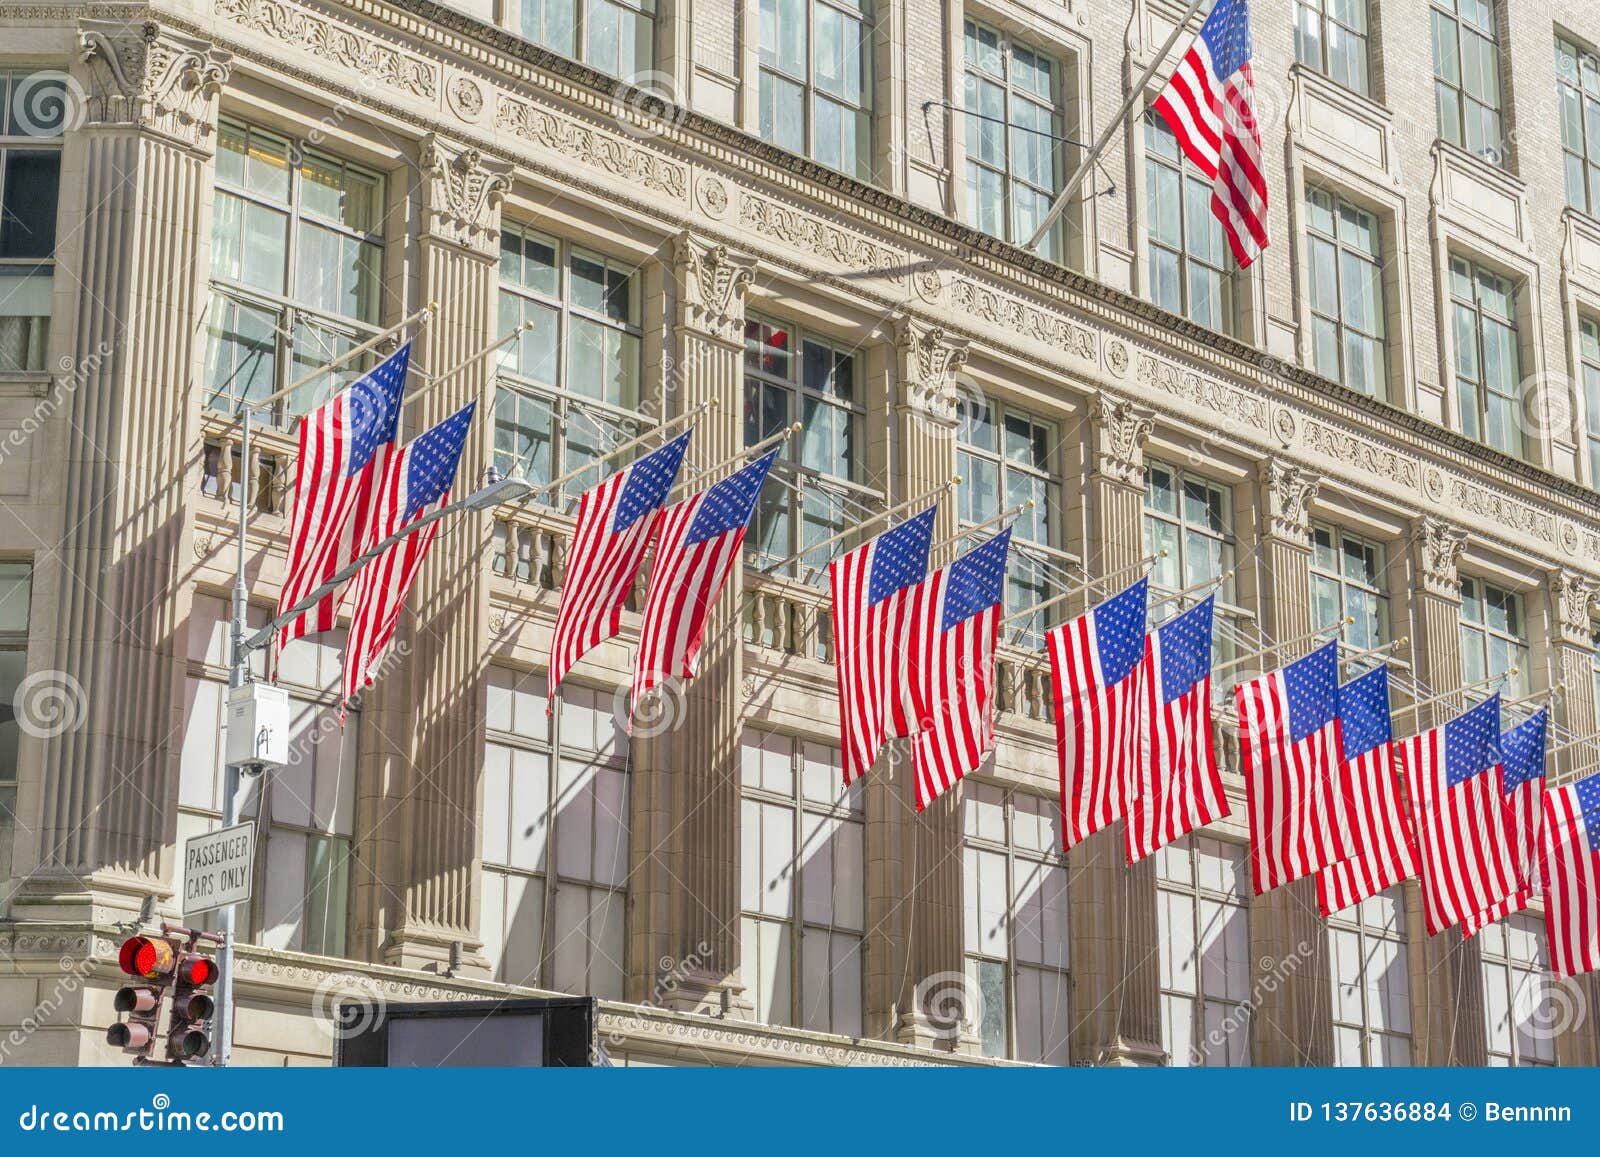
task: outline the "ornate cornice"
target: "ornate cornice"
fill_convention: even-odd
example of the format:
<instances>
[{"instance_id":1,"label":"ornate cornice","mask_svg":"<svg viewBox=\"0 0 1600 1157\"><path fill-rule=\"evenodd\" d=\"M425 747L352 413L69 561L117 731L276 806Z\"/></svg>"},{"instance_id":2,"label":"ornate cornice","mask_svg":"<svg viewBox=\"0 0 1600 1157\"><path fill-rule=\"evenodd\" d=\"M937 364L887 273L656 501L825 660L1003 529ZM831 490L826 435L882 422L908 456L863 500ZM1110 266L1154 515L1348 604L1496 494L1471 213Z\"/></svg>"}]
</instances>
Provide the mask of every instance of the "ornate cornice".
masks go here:
<instances>
[{"instance_id":1,"label":"ornate cornice","mask_svg":"<svg viewBox=\"0 0 1600 1157\"><path fill-rule=\"evenodd\" d=\"M1307 544L1310 527L1310 507L1321 487L1321 480L1305 468L1278 457L1272 457L1262 463L1260 473L1266 510L1266 533L1302 546Z\"/></svg>"},{"instance_id":2,"label":"ornate cornice","mask_svg":"<svg viewBox=\"0 0 1600 1157\"><path fill-rule=\"evenodd\" d=\"M675 268L680 306L685 322L727 342L742 341L746 292L753 282L756 259L734 252L725 245L709 243L686 231L674 239Z\"/></svg>"},{"instance_id":3,"label":"ornate cornice","mask_svg":"<svg viewBox=\"0 0 1600 1157\"><path fill-rule=\"evenodd\" d=\"M1459 598L1461 585L1458 564L1468 538L1466 531L1432 515L1425 515L1420 520L1416 534L1421 579L1425 590L1432 594L1453 599Z\"/></svg>"},{"instance_id":4,"label":"ornate cornice","mask_svg":"<svg viewBox=\"0 0 1600 1157\"><path fill-rule=\"evenodd\" d=\"M116 20L86 19L78 23L80 56L85 68L84 123L90 126L131 127L161 133L191 148L207 146L215 130L217 99L229 75L230 54L218 50L206 41L176 34L152 19L134 25Z\"/></svg>"},{"instance_id":5,"label":"ornate cornice","mask_svg":"<svg viewBox=\"0 0 1600 1157\"><path fill-rule=\"evenodd\" d=\"M1096 395L1091 412L1094 429L1095 470L1099 475L1130 486L1142 487L1144 483L1144 446L1154 429L1154 412L1108 392L1102 391Z\"/></svg>"},{"instance_id":6,"label":"ornate cornice","mask_svg":"<svg viewBox=\"0 0 1600 1157\"><path fill-rule=\"evenodd\" d=\"M500 208L511 185L511 165L486 159L476 148L454 145L430 133L421 143L420 167L427 179L424 185L424 203L427 213L427 229L437 237L489 257L497 256L500 232Z\"/></svg>"}]
</instances>

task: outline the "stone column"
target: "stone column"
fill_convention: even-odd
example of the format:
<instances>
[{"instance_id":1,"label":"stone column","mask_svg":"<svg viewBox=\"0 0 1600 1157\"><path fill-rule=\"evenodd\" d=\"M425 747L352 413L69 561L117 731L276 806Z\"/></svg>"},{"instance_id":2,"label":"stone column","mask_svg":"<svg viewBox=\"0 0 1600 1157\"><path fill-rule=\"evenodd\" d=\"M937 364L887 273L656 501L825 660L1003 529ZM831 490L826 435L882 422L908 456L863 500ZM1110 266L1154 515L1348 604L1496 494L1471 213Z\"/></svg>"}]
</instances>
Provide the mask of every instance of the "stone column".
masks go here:
<instances>
[{"instance_id":1,"label":"stone column","mask_svg":"<svg viewBox=\"0 0 1600 1157\"><path fill-rule=\"evenodd\" d=\"M1254 978L1257 989L1251 1023L1253 1061L1265 1065L1329 1065L1333 1064L1332 997L1326 930L1319 910L1314 876L1307 876L1253 898L1250 907L1251 959L1258 973ZM1302 637L1315 628L1310 612L1310 510L1321 481L1299 466L1272 457L1261 464L1258 494L1260 557L1265 574L1261 626L1270 638L1283 640ZM1266 655L1242 669L1268 670L1309 653L1312 643L1303 642Z\"/></svg>"},{"instance_id":2,"label":"stone column","mask_svg":"<svg viewBox=\"0 0 1600 1157\"><path fill-rule=\"evenodd\" d=\"M1119 823L1080 842L1069 854L1069 918L1074 997L1071 1049L1073 1064L1157 1065L1165 1062L1160 1008L1159 935L1155 858L1147 858L1132 866L1127 863L1123 825ZM1100 575L1135 566L1143 556L1144 445L1155 426L1152 412L1104 391L1094 399L1090 437L1093 468L1087 482L1085 560L1091 574Z\"/></svg>"},{"instance_id":3,"label":"stone column","mask_svg":"<svg viewBox=\"0 0 1600 1157\"><path fill-rule=\"evenodd\" d=\"M697 676L686 683L673 677L661 684L661 703L635 726L633 749L633 870L630 901L629 992L639 1000L671 972L677 986L663 998L670 1007L748 1016L751 1009L739 970L741 836L740 737L744 699L740 613L744 588L742 567L736 565L708 618ZM696 419L683 470L685 479L727 458L742 446L744 305L756 260L684 232L673 241L674 326L671 367L662 367L663 417L673 417L714 398L720 405ZM695 491L734 472L731 465L712 477L695 479L686 490Z\"/></svg>"},{"instance_id":4,"label":"stone column","mask_svg":"<svg viewBox=\"0 0 1600 1157\"><path fill-rule=\"evenodd\" d=\"M1426 935L1424 906L1419 881L1409 881L1405 890L1409 932L1414 1057L1419 1064L1480 1066L1486 1063L1486 1029L1478 940L1464 938L1456 927L1432 937ZM1411 650L1417 676L1436 691L1460 686L1462 677L1459 643L1460 583L1458 564L1467 542L1467 531L1428 514L1419 520L1414 531L1415 555L1414 629ZM1397 737L1441 723L1460 711L1464 702L1458 693L1397 721ZM1405 697L1395 695L1396 707Z\"/></svg>"},{"instance_id":5,"label":"stone column","mask_svg":"<svg viewBox=\"0 0 1600 1157\"><path fill-rule=\"evenodd\" d=\"M400 816L403 908L383 950L385 961L399 966L444 971L455 942L465 946L463 975L488 974L478 933L481 774L484 746L488 582L484 562L490 555L491 519L482 512L454 516L450 528L436 539L410 598L409 632L396 643L409 643L410 653L401 660L411 667L410 764L405 769ZM494 340L497 317L500 205L510 185L510 167L431 135L420 146L422 228L419 245L421 299L440 303L439 316L418 335L414 359L436 376L450 371ZM462 497L483 485L493 433L493 358L482 360L437 388L413 384L420 396L405 413L405 436L413 438L475 400L478 407L458 467L451 497Z\"/></svg>"},{"instance_id":6,"label":"stone column","mask_svg":"<svg viewBox=\"0 0 1600 1157\"><path fill-rule=\"evenodd\" d=\"M36 582L57 593L58 625L53 667L67 709L42 745L42 779L36 814L24 815L18 829L38 831L35 852L17 858L38 865L15 902L19 919L91 919L137 910L144 895L168 892L163 847L175 841L178 757L183 727L184 632L190 599L183 593L185 469L198 440L192 385L200 370L217 98L227 75L229 56L151 21L83 20L78 24L81 55L72 72L85 94L82 123L67 134L63 158L57 311L68 337L53 346L66 354L73 388L57 446L65 461L60 542L38 556Z\"/></svg>"}]
</instances>

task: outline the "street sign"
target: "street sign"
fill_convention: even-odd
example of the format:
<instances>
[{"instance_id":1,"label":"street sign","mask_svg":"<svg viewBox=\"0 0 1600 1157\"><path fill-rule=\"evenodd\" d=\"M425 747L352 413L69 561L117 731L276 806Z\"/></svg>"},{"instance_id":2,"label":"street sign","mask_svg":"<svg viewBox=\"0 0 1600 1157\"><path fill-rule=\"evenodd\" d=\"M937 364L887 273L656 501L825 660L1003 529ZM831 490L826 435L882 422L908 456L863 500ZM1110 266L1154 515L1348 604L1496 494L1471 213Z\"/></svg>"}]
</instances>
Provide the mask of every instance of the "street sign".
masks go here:
<instances>
[{"instance_id":1,"label":"street sign","mask_svg":"<svg viewBox=\"0 0 1600 1157\"><path fill-rule=\"evenodd\" d=\"M238 825L190 838L184 845L183 912L186 917L227 907L250 900L253 877L254 823L247 822Z\"/></svg>"}]
</instances>

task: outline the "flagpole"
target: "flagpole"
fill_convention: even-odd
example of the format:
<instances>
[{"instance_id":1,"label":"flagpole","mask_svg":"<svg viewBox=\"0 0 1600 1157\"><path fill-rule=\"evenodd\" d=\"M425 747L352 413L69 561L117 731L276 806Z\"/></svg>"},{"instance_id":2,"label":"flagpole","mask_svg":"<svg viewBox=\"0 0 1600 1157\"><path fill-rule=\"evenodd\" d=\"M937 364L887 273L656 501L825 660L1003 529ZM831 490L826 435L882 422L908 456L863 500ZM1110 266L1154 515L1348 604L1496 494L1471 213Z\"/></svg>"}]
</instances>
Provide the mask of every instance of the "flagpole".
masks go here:
<instances>
[{"instance_id":1,"label":"flagpole","mask_svg":"<svg viewBox=\"0 0 1600 1157\"><path fill-rule=\"evenodd\" d=\"M1076 596L1105 582L1113 580L1122 575L1150 567L1158 559L1166 556L1167 550L1162 550L1159 554L1148 556L1136 563L1096 578L1089 579L1056 596L1049 598L1001 619L999 625L1003 627L1011 622L1026 618Z\"/></svg>"},{"instance_id":2,"label":"flagpole","mask_svg":"<svg viewBox=\"0 0 1600 1157\"><path fill-rule=\"evenodd\" d=\"M1452 690L1439 692L1395 709L1390 714L1394 716L1412 712L1459 694L1464 694L1495 683L1501 682L1520 673L1520 669L1514 666L1504 673L1465 684Z\"/></svg>"},{"instance_id":3,"label":"flagpole","mask_svg":"<svg viewBox=\"0 0 1600 1157\"><path fill-rule=\"evenodd\" d=\"M1270 652L1280 650L1314 639L1330 630L1337 630L1356 621L1352 617L1348 617L1334 624L1325 626L1314 631L1273 643L1260 649L1236 656L1225 663L1217 664L1213 667L1213 674L1229 669L1265 655Z\"/></svg>"},{"instance_id":4,"label":"flagpole","mask_svg":"<svg viewBox=\"0 0 1600 1157\"><path fill-rule=\"evenodd\" d=\"M1105 132L1099 137L1058 194L1025 248L1034 250L1064 210L1071 197L1107 148L1115 131L1124 122L1133 106L1186 29L1190 21L1205 4L1207 0L1192 0L1183 17L1179 19L1165 42L1147 65L1126 96L1121 106L1108 123Z\"/></svg>"},{"instance_id":5,"label":"flagpole","mask_svg":"<svg viewBox=\"0 0 1600 1157\"><path fill-rule=\"evenodd\" d=\"M403 396L403 403L409 404L463 373L481 360L493 354L525 332L534 328L536 323L531 319L522 323L493 342L472 354L449 370L436 376L429 376L424 385L417 390Z\"/></svg>"},{"instance_id":6,"label":"flagpole","mask_svg":"<svg viewBox=\"0 0 1600 1157\"><path fill-rule=\"evenodd\" d=\"M1524 706L1564 692L1566 686L1564 682L1557 684L1548 691L1532 694L1519 699L1502 702L1502 708L1506 709Z\"/></svg>"},{"instance_id":7,"label":"flagpole","mask_svg":"<svg viewBox=\"0 0 1600 1157\"><path fill-rule=\"evenodd\" d=\"M720 404L720 400L714 397L700 403L691 409L676 417L661 423L633 438L616 446L602 455L548 482L532 488L522 500L523 505L542 495L558 489L568 482L651 439L683 424L708 409L716 409Z\"/></svg>"},{"instance_id":8,"label":"flagpole","mask_svg":"<svg viewBox=\"0 0 1600 1157\"><path fill-rule=\"evenodd\" d=\"M1170 602L1184 598L1204 590L1209 587L1220 587L1228 581L1234 574L1234 570L1230 569L1218 577L1169 594L1149 604L1148 609L1153 610Z\"/></svg>"},{"instance_id":9,"label":"flagpole","mask_svg":"<svg viewBox=\"0 0 1600 1157\"><path fill-rule=\"evenodd\" d=\"M757 443L747 447L712 465L696 472L689 477L678 480L674 486L675 490L713 474L744 458L777 445L803 429L803 424L797 421L779 432Z\"/></svg>"},{"instance_id":10,"label":"flagpole","mask_svg":"<svg viewBox=\"0 0 1600 1157\"><path fill-rule=\"evenodd\" d=\"M933 499L959 484L963 480L956 474L949 481L922 494L860 521L851 527L785 558L772 563L760 569L758 573L765 575L799 560L805 556L826 548L844 540L877 523L889 519L906 510Z\"/></svg>"},{"instance_id":11,"label":"flagpole","mask_svg":"<svg viewBox=\"0 0 1600 1157\"><path fill-rule=\"evenodd\" d=\"M243 403L248 411L259 411L272 405L313 381L370 351L396 335L402 330L427 319L431 321L439 309L438 302L430 302L419 311L319 367L306 373L287 386L259 401Z\"/></svg>"},{"instance_id":12,"label":"flagpole","mask_svg":"<svg viewBox=\"0 0 1600 1157\"><path fill-rule=\"evenodd\" d=\"M1028 499L1024 503L1001 512L983 521L960 530L952 536L932 544L930 548L930 560L934 553L959 542L967 537L1018 515L1023 511L1034 507L1036 500Z\"/></svg>"},{"instance_id":13,"label":"flagpole","mask_svg":"<svg viewBox=\"0 0 1600 1157\"><path fill-rule=\"evenodd\" d=\"M1409 643L1409 636L1402 636L1382 646L1367 649L1357 648L1341 640L1340 646L1349 650L1349 654L1341 656L1340 664L1382 657L1391 651L1400 649Z\"/></svg>"}]
</instances>

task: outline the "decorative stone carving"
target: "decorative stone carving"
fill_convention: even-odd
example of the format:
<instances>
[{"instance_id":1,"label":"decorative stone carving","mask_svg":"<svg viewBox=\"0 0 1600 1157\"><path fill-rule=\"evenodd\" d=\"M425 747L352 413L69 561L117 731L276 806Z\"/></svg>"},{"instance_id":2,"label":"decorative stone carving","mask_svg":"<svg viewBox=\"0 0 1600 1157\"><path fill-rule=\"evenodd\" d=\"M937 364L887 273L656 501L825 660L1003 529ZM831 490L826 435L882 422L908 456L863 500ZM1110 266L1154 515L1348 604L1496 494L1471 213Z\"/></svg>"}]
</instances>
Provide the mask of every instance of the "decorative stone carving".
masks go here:
<instances>
[{"instance_id":1,"label":"decorative stone carving","mask_svg":"<svg viewBox=\"0 0 1600 1157\"><path fill-rule=\"evenodd\" d=\"M485 99L482 89L474 79L464 75L457 75L449 83L446 89L446 97L449 105L459 118L470 123L475 123L481 119L485 106Z\"/></svg>"},{"instance_id":2,"label":"decorative stone carving","mask_svg":"<svg viewBox=\"0 0 1600 1157\"><path fill-rule=\"evenodd\" d=\"M1596 599L1600 597L1600 583L1580 573L1562 568L1551 572L1550 587L1553 605L1556 641L1587 647L1592 645Z\"/></svg>"},{"instance_id":3,"label":"decorative stone carving","mask_svg":"<svg viewBox=\"0 0 1600 1157\"><path fill-rule=\"evenodd\" d=\"M1320 488L1321 480L1299 465L1274 457L1261 464L1261 478L1265 499L1269 534L1301 544L1308 541L1310 506Z\"/></svg>"},{"instance_id":4,"label":"decorative stone carving","mask_svg":"<svg viewBox=\"0 0 1600 1157\"><path fill-rule=\"evenodd\" d=\"M966 278L957 277L951 285L951 299L954 306L988 325L1000 325L1023 337L1092 363L1098 363L1098 350L1095 335L1086 327L1064 317L1058 312L1041 308Z\"/></svg>"},{"instance_id":5,"label":"decorative stone carving","mask_svg":"<svg viewBox=\"0 0 1600 1157\"><path fill-rule=\"evenodd\" d=\"M982 390L963 371L970 353L970 342L950 337L942 327L925 323L906 315L899 315L894 323L904 404L944 427L952 427L958 417L958 407L963 400L982 402Z\"/></svg>"},{"instance_id":6,"label":"decorative stone carving","mask_svg":"<svg viewBox=\"0 0 1600 1157\"><path fill-rule=\"evenodd\" d=\"M1101 391L1096 397L1091 411L1095 434L1094 456L1097 470L1101 475L1131 486L1142 487L1144 482L1143 448L1154 428L1154 413L1126 399Z\"/></svg>"},{"instance_id":7,"label":"decorative stone carving","mask_svg":"<svg viewBox=\"0 0 1600 1157\"><path fill-rule=\"evenodd\" d=\"M888 281L898 280L898 275L890 271L902 268L907 263L904 256L867 240L854 231L835 225L761 197L746 194L741 198L740 224L764 236L853 270L879 273Z\"/></svg>"},{"instance_id":8,"label":"decorative stone carving","mask_svg":"<svg viewBox=\"0 0 1600 1157\"><path fill-rule=\"evenodd\" d=\"M697 184L697 200L702 210L710 217L720 220L725 217L729 204L729 196L726 184L715 176L705 175L700 178Z\"/></svg>"},{"instance_id":9,"label":"decorative stone carving","mask_svg":"<svg viewBox=\"0 0 1600 1157\"><path fill-rule=\"evenodd\" d=\"M429 100L437 99L439 78L436 66L376 41L371 34L340 26L318 15L281 0L214 0L214 14L247 28L266 35L352 73Z\"/></svg>"},{"instance_id":10,"label":"decorative stone carving","mask_svg":"<svg viewBox=\"0 0 1600 1157\"><path fill-rule=\"evenodd\" d=\"M435 236L488 256L496 256L500 232L500 207L511 185L511 166L486 160L476 148L456 148L430 133L420 144L420 169L428 179L423 187L429 229Z\"/></svg>"},{"instance_id":11,"label":"decorative stone carving","mask_svg":"<svg viewBox=\"0 0 1600 1157\"><path fill-rule=\"evenodd\" d=\"M497 105L495 122L496 127L590 167L602 169L650 193L663 194L681 202L687 198L689 182L686 166L669 161L634 143L593 129L534 105L502 96Z\"/></svg>"},{"instance_id":12,"label":"decorative stone carving","mask_svg":"<svg viewBox=\"0 0 1600 1157\"><path fill-rule=\"evenodd\" d=\"M209 43L167 31L153 20L136 25L106 20L85 20L79 23L80 54L87 67L89 88L84 98L84 112L87 124L131 126L165 134L191 147L203 146L214 132L218 94L227 80L231 55L213 48Z\"/></svg>"},{"instance_id":13,"label":"decorative stone carving","mask_svg":"<svg viewBox=\"0 0 1600 1157\"><path fill-rule=\"evenodd\" d=\"M1421 520L1417 536L1420 568L1424 589L1431 593L1448 598L1459 598L1460 592L1459 560L1464 550L1468 536L1466 531L1431 515L1425 515Z\"/></svg>"},{"instance_id":14,"label":"decorative stone carving","mask_svg":"<svg viewBox=\"0 0 1600 1157\"><path fill-rule=\"evenodd\" d=\"M1231 432L1245 428L1266 433L1269 425L1269 407L1265 397L1254 392L1232 386L1141 352L1136 365L1136 379L1139 384L1183 399L1198 407L1211 411L1220 417L1222 432Z\"/></svg>"},{"instance_id":15,"label":"decorative stone carving","mask_svg":"<svg viewBox=\"0 0 1600 1157\"><path fill-rule=\"evenodd\" d=\"M725 244L709 245L685 231L675 238L674 249L679 291L690 322L722 340L733 342L742 341L745 294L754 277L756 259L732 252Z\"/></svg>"}]
</instances>

